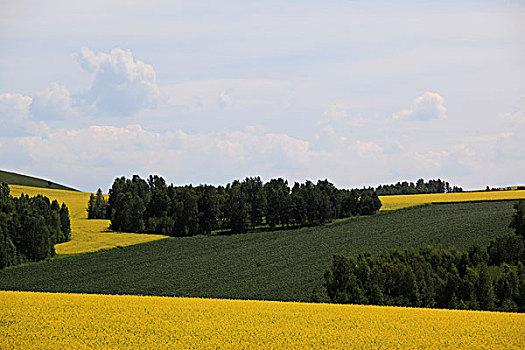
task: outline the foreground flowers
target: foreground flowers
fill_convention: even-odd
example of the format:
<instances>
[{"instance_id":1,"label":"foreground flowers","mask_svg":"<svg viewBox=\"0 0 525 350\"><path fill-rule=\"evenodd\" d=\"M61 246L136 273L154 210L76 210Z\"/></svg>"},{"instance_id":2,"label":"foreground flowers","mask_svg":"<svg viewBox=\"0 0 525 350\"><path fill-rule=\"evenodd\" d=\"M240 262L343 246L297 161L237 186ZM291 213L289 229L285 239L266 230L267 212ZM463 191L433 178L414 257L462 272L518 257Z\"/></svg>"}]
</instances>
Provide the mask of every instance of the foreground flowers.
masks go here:
<instances>
[{"instance_id":1,"label":"foreground flowers","mask_svg":"<svg viewBox=\"0 0 525 350\"><path fill-rule=\"evenodd\" d=\"M0 291L0 349L21 348L42 349L67 348L76 349L131 348L150 349L171 348L175 349L232 348L288 348L306 349L333 348L337 349L360 348L482 348L525 349L525 314L365 306L207 299L133 296L118 296Z\"/></svg>"}]
</instances>

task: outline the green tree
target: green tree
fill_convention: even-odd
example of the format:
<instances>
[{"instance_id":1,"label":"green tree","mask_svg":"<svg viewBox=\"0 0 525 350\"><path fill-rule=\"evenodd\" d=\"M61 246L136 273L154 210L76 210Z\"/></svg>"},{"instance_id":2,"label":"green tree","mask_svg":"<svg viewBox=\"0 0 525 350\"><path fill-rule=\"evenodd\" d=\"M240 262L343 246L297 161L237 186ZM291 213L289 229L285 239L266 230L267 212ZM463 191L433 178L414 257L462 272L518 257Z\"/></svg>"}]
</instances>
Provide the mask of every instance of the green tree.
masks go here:
<instances>
[{"instance_id":1,"label":"green tree","mask_svg":"<svg viewBox=\"0 0 525 350\"><path fill-rule=\"evenodd\" d=\"M260 177L249 177L245 179L242 185L247 196L247 200L249 205L249 212L251 228L255 230L255 226L263 224L263 219L266 211L267 205L266 197L263 184Z\"/></svg>"},{"instance_id":2,"label":"green tree","mask_svg":"<svg viewBox=\"0 0 525 350\"><path fill-rule=\"evenodd\" d=\"M514 229L516 234L524 238L525 240L525 201L519 201L514 205L515 211L511 222L509 226Z\"/></svg>"},{"instance_id":3,"label":"green tree","mask_svg":"<svg viewBox=\"0 0 525 350\"><path fill-rule=\"evenodd\" d=\"M216 189L212 186L203 185L197 188L199 192L197 204L198 204L199 226L200 232L207 234L211 234L212 230L217 229L217 222L219 214L219 202L217 193Z\"/></svg>"},{"instance_id":4,"label":"green tree","mask_svg":"<svg viewBox=\"0 0 525 350\"><path fill-rule=\"evenodd\" d=\"M494 309L495 299L492 280L489 273L488 268L486 264L481 264L480 266L478 278L476 285L476 298L479 303L480 307L485 310L490 310Z\"/></svg>"},{"instance_id":5,"label":"green tree","mask_svg":"<svg viewBox=\"0 0 525 350\"><path fill-rule=\"evenodd\" d=\"M69 241L71 238L71 230L70 217L68 208L65 203L62 203L59 214L60 217L61 229L64 236L64 241Z\"/></svg>"},{"instance_id":6,"label":"green tree","mask_svg":"<svg viewBox=\"0 0 525 350\"><path fill-rule=\"evenodd\" d=\"M250 218L249 213L250 207L245 193L243 193L241 183L236 179L227 190L228 194L227 207L227 216L229 220L229 224L231 229L233 233L244 233L250 226Z\"/></svg>"}]
</instances>

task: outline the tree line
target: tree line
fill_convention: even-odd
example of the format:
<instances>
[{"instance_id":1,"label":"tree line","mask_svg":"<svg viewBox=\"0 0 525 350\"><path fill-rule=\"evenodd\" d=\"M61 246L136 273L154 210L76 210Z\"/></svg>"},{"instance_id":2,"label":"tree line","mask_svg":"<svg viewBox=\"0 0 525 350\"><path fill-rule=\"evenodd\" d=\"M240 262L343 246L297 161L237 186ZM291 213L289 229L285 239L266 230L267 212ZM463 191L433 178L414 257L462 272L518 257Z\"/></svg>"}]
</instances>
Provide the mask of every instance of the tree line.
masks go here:
<instances>
[{"instance_id":1,"label":"tree line","mask_svg":"<svg viewBox=\"0 0 525 350\"><path fill-rule=\"evenodd\" d=\"M308 181L301 183L296 182L291 188L287 180L280 178L272 179L265 183L258 177L249 177L241 181L237 180L224 186L201 185L197 186L188 185L182 186L167 185L164 178L151 174L146 181L135 174L130 180L124 177L116 178L109 192L109 198L106 205L101 191L90 199L88 206L88 213L100 213L99 218L107 218L111 220L111 229L118 231L141 232L163 234L173 236L188 236L200 234L209 234L214 230L225 230L235 233L242 233L263 226L270 229L320 225L336 219L357 215L371 215L381 208L381 203L375 191L367 189L338 189L327 180L320 180L315 183ZM106 208L104 213L101 208Z\"/></svg>"},{"instance_id":2,"label":"tree line","mask_svg":"<svg viewBox=\"0 0 525 350\"><path fill-rule=\"evenodd\" d=\"M447 182L440 179L434 180L430 179L427 183L423 178L416 180L416 183L405 181L387 185L380 185L374 190L380 195L394 195L417 194L444 193L463 192L463 188L456 186L452 186Z\"/></svg>"},{"instance_id":3,"label":"tree line","mask_svg":"<svg viewBox=\"0 0 525 350\"><path fill-rule=\"evenodd\" d=\"M418 249L394 250L375 257L368 253L360 254L356 257L347 257L340 255L334 255L332 265L324 274L326 291L331 301L337 303L345 303L464 309L514 311L525 312L525 201L515 205L516 211L510 226L515 229L515 234L505 235L494 240L485 248L475 245L465 252L429 246Z\"/></svg>"},{"instance_id":4,"label":"tree line","mask_svg":"<svg viewBox=\"0 0 525 350\"><path fill-rule=\"evenodd\" d=\"M30 261L40 261L55 255L54 244L65 242L70 239L71 230L69 212L68 208L63 202L62 206L55 200L51 202L49 198L41 195L32 197L22 194L19 198L11 196L8 184L2 183L0 187L0 268L11 266Z\"/></svg>"}]
</instances>

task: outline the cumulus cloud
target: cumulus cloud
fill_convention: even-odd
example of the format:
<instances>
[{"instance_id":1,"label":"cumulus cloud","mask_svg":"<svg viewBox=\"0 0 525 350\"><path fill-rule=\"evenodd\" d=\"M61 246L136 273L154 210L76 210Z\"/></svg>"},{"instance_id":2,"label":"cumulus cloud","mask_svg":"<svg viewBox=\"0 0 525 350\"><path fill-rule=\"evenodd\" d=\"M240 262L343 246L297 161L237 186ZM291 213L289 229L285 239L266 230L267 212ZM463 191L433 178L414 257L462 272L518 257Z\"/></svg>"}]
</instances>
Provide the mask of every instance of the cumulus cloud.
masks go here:
<instances>
[{"instance_id":1,"label":"cumulus cloud","mask_svg":"<svg viewBox=\"0 0 525 350\"><path fill-rule=\"evenodd\" d=\"M365 156L377 154L382 154L383 152L383 147L382 147L377 144L373 142L364 142L357 140L353 146L357 152L360 156Z\"/></svg>"},{"instance_id":2,"label":"cumulus cloud","mask_svg":"<svg viewBox=\"0 0 525 350\"><path fill-rule=\"evenodd\" d=\"M323 114L323 118L318 121L317 125L329 124L333 122L338 122L344 120L356 125L363 125L363 118L359 115L355 116L351 116L347 111L344 105L340 104L331 104Z\"/></svg>"},{"instance_id":3,"label":"cumulus cloud","mask_svg":"<svg viewBox=\"0 0 525 350\"><path fill-rule=\"evenodd\" d=\"M73 102L69 92L64 86L61 86L56 83L52 83L48 88L37 93L33 98L30 107L31 113L38 119L60 119L77 115L77 112L73 108Z\"/></svg>"},{"instance_id":4,"label":"cumulus cloud","mask_svg":"<svg viewBox=\"0 0 525 350\"><path fill-rule=\"evenodd\" d=\"M15 93L15 94L5 93L0 95L0 117L2 120L4 122L14 118L21 118L22 116L26 116L29 111L29 107L33 101L31 97Z\"/></svg>"},{"instance_id":5,"label":"cumulus cloud","mask_svg":"<svg viewBox=\"0 0 525 350\"><path fill-rule=\"evenodd\" d=\"M160 92L156 82L156 73L152 66L141 61L135 60L130 50L115 48L109 53L100 52L96 53L83 46L75 56L80 65L87 71L94 75L94 81L89 90L79 95L83 103L90 105L102 112L113 115L128 115L143 109L154 108L158 103L160 96Z\"/></svg>"},{"instance_id":6,"label":"cumulus cloud","mask_svg":"<svg viewBox=\"0 0 525 350\"><path fill-rule=\"evenodd\" d=\"M402 110L392 116L395 119L400 119L413 120L426 121L445 117L447 110L444 104L443 98L439 94L431 92L425 92L423 95L415 99L409 109Z\"/></svg>"},{"instance_id":7,"label":"cumulus cloud","mask_svg":"<svg viewBox=\"0 0 525 350\"><path fill-rule=\"evenodd\" d=\"M266 132L263 128L251 127L238 131L225 131L191 134L182 130L155 132L138 125L130 125L125 127L107 126L94 126L76 129L55 129L42 136L28 136L10 139L4 142L6 149L21 150L20 166L30 166L32 172L40 173L46 169L53 169L62 180L72 184L79 183L77 177L83 178L84 187L87 182L95 189L103 183L110 182L116 176L138 173L144 175L151 173L163 174L174 183L223 183L246 176L258 175L264 178L283 176L293 181L306 179L329 178L340 185L345 185L349 181L366 181L366 174L355 174L355 164L361 164L375 174L384 176L384 172L378 171L384 161L381 157L382 148L371 142L343 142L330 151L312 149L308 141L285 134ZM0 162L8 161L6 154L0 154ZM95 174L88 179L84 178L85 173Z\"/></svg>"},{"instance_id":8,"label":"cumulus cloud","mask_svg":"<svg viewBox=\"0 0 525 350\"><path fill-rule=\"evenodd\" d=\"M38 133L47 130L47 126L42 122L38 123L33 120L29 112L33 99L30 97L15 93L15 94L5 93L0 95L0 136L9 137Z\"/></svg>"},{"instance_id":9,"label":"cumulus cloud","mask_svg":"<svg viewBox=\"0 0 525 350\"><path fill-rule=\"evenodd\" d=\"M234 102L233 101L232 97L225 91L223 91L222 93L221 91L218 101L219 107L222 109L227 108L232 106Z\"/></svg>"}]
</instances>

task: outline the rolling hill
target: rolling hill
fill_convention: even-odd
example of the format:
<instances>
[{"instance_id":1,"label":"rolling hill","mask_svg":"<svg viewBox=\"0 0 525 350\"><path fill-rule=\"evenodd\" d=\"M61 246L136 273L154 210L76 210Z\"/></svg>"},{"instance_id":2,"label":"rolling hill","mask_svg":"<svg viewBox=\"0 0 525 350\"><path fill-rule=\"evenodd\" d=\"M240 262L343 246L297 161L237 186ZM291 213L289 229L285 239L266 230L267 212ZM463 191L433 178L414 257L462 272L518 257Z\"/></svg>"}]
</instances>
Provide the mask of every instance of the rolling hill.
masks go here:
<instances>
[{"instance_id":1,"label":"rolling hill","mask_svg":"<svg viewBox=\"0 0 525 350\"><path fill-rule=\"evenodd\" d=\"M522 349L525 342L525 315L513 313L347 305L206 299L48 293L0 292L0 333L0 349L120 349L325 349L354 349L358 348L383 349L462 349Z\"/></svg>"},{"instance_id":2,"label":"rolling hill","mask_svg":"<svg viewBox=\"0 0 525 350\"><path fill-rule=\"evenodd\" d=\"M9 185L14 185L34 187L41 188L53 189L73 191L79 191L70 187L55 183L51 181L38 178L34 177L6 171L0 170L0 183L3 182L7 183Z\"/></svg>"},{"instance_id":3,"label":"rolling hill","mask_svg":"<svg viewBox=\"0 0 525 350\"><path fill-rule=\"evenodd\" d=\"M56 245L55 250L58 255L69 254L76 254L97 251L103 249L110 249L119 246L126 246L166 238L166 236L158 235L148 235L133 233L115 232L108 230L110 220L88 220L86 210L90 194L85 192L60 190L56 189L49 189L33 187L10 185L10 191L13 196L19 196L23 193L32 196L40 194L46 196L52 200L56 200L60 203L65 202L69 209L71 221L72 232L70 241Z\"/></svg>"},{"instance_id":4,"label":"rolling hill","mask_svg":"<svg viewBox=\"0 0 525 350\"><path fill-rule=\"evenodd\" d=\"M387 249L413 247L429 244L441 244L448 247L466 248L475 243L484 245L497 236L511 232L508 227L513 211L513 202L503 201L472 203L434 204L393 211L386 211L374 216L355 218L328 226L285 231L279 231L223 236L172 238L116 249L80 255L12 268L0 271L0 289L16 290L121 294L201 296L205 297L309 301L312 288L321 286L323 273L328 266L334 253L352 255L365 251L376 253Z\"/></svg>"}]
</instances>

